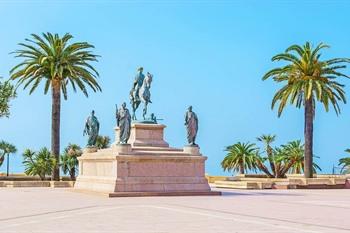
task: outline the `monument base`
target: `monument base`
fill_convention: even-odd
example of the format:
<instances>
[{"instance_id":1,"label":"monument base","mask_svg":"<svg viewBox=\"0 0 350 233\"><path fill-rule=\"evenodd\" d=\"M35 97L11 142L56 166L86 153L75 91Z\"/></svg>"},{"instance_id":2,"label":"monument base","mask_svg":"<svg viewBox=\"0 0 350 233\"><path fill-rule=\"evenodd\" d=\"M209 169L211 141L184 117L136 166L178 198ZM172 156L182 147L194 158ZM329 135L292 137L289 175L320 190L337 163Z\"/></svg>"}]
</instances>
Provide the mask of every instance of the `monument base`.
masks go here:
<instances>
[{"instance_id":1,"label":"monument base","mask_svg":"<svg viewBox=\"0 0 350 233\"><path fill-rule=\"evenodd\" d=\"M98 148L94 146L89 146L83 149L83 153L92 153L97 152Z\"/></svg>"},{"instance_id":2,"label":"monument base","mask_svg":"<svg viewBox=\"0 0 350 233\"><path fill-rule=\"evenodd\" d=\"M134 137L126 144L115 144L110 148L100 150L94 153L85 153L78 158L79 162L79 173L75 185L75 189L105 193L109 193L109 197L136 196L163 196L186 195L220 195L220 192L211 192L207 179L205 177L205 161L207 157L201 155L198 147L183 149L170 148L166 142L162 138L164 126L156 125L147 125L146 130L144 126L134 125ZM154 144L146 146L143 144L150 140L145 138L145 129ZM162 146L153 146L155 144L159 145L159 141ZM138 146L141 141L142 146ZM156 132L153 134L152 129ZM141 135L141 139L137 137ZM142 131L140 134L138 130Z\"/></svg>"}]
</instances>

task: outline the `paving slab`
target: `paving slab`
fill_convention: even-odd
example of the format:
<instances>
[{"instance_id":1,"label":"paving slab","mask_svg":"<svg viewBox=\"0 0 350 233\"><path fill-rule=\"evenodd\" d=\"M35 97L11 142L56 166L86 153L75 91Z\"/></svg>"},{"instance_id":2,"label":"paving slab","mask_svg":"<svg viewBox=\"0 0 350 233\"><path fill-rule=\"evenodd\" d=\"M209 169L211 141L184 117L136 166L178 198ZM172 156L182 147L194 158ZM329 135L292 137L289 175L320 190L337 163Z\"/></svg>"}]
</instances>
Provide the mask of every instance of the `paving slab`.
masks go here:
<instances>
[{"instance_id":1,"label":"paving slab","mask_svg":"<svg viewBox=\"0 0 350 233\"><path fill-rule=\"evenodd\" d=\"M293 233L316 232L325 233L350 232L350 190L227 190L213 189L224 192L222 196L153 197L129 197L112 199L101 195L95 195L74 192L70 189L34 188L0 188L0 233L7 233L113 233L187 233L198 232L202 233L251 232Z\"/></svg>"}]
</instances>

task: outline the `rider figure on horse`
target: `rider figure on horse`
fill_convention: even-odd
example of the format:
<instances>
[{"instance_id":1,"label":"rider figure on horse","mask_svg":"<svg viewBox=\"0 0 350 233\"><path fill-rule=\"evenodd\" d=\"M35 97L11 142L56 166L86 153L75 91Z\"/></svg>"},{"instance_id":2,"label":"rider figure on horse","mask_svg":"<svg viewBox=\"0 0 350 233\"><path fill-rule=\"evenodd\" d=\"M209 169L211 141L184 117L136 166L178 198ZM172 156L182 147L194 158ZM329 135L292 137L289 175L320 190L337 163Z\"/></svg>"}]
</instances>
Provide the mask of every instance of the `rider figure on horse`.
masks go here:
<instances>
[{"instance_id":1,"label":"rider figure on horse","mask_svg":"<svg viewBox=\"0 0 350 233\"><path fill-rule=\"evenodd\" d=\"M135 77L135 79L133 85L133 93L134 101L140 101L139 91L143 84L143 83L145 76L142 72L143 72L143 67L140 67L136 70L138 71Z\"/></svg>"},{"instance_id":2,"label":"rider figure on horse","mask_svg":"<svg viewBox=\"0 0 350 233\"><path fill-rule=\"evenodd\" d=\"M148 103L152 103L150 90L153 77L153 75L148 72L146 78L145 75L141 72L143 72L143 68L141 67L137 69L137 73L134 80L132 88L130 92L130 104L131 102L133 112L132 117L133 120L137 120L136 117L136 111L139 106L141 102L144 103L143 112L143 116L144 120L146 119L147 109Z\"/></svg>"}]
</instances>

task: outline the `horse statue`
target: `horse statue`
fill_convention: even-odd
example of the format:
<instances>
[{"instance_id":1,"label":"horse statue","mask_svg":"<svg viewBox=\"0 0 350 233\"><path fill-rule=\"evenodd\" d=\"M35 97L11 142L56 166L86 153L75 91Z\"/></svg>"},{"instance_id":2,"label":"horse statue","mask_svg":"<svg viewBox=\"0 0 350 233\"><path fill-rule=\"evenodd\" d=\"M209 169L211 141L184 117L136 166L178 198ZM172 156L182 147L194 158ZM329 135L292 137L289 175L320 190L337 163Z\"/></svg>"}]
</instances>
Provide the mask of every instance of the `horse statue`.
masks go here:
<instances>
[{"instance_id":1,"label":"horse statue","mask_svg":"<svg viewBox=\"0 0 350 233\"><path fill-rule=\"evenodd\" d=\"M130 92L130 102L132 109L132 120L137 120L136 115L136 111L139 106L141 102L139 99L140 98L136 98L134 90L132 89Z\"/></svg>"},{"instance_id":2,"label":"horse statue","mask_svg":"<svg viewBox=\"0 0 350 233\"><path fill-rule=\"evenodd\" d=\"M146 119L147 110L149 102L150 103L152 103L150 90L153 77L153 75L148 72L147 73L146 77L143 78L141 87L137 86L140 80L138 77L143 77L139 75L135 81L132 89L130 92L130 100L133 112L132 117L133 120L137 120L136 115L136 111L142 101L144 103L143 114L144 121Z\"/></svg>"}]
</instances>

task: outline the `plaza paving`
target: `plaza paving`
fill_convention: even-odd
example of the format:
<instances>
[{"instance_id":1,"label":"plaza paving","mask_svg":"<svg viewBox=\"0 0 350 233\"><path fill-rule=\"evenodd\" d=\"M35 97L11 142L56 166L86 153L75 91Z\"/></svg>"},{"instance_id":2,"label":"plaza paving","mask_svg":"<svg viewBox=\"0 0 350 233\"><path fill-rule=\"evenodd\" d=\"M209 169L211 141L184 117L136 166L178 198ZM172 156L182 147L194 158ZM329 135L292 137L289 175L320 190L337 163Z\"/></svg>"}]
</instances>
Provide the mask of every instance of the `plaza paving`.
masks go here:
<instances>
[{"instance_id":1,"label":"plaza paving","mask_svg":"<svg viewBox=\"0 0 350 233\"><path fill-rule=\"evenodd\" d=\"M304 232L350 232L350 190L264 190L260 191L252 190L225 190L223 196L196 197L164 197L108 198L101 196L74 192L70 189L32 188L0 188L0 233L27 233L31 232L40 233L56 232L61 233L113 233L156 233L177 232L181 233L198 232L211 232L215 233L228 232L291 232L295 233Z\"/></svg>"}]
</instances>

